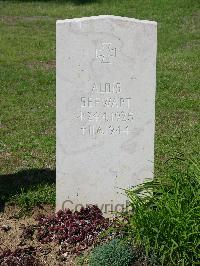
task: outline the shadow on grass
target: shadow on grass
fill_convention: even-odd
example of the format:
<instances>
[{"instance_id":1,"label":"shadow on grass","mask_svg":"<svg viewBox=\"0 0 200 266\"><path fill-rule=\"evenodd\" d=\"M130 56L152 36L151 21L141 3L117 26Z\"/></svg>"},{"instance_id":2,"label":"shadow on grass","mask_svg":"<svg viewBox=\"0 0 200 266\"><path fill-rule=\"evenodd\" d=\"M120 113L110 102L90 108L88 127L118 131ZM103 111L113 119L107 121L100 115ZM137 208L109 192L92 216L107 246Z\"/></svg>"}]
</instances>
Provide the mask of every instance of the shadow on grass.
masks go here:
<instances>
[{"instance_id":1,"label":"shadow on grass","mask_svg":"<svg viewBox=\"0 0 200 266\"><path fill-rule=\"evenodd\" d=\"M99 2L101 2L101 0L69 0L68 2L74 3L74 4L78 5L85 4L89 4Z\"/></svg>"},{"instance_id":2,"label":"shadow on grass","mask_svg":"<svg viewBox=\"0 0 200 266\"><path fill-rule=\"evenodd\" d=\"M5 206L6 201L7 201L13 196L21 192L21 190L26 191L30 189L32 189L38 185L53 184L55 184L56 180L56 174L55 170L47 169L25 169L27 170L22 170L16 173L10 174L0 175L0 211L3 211Z\"/></svg>"}]
</instances>

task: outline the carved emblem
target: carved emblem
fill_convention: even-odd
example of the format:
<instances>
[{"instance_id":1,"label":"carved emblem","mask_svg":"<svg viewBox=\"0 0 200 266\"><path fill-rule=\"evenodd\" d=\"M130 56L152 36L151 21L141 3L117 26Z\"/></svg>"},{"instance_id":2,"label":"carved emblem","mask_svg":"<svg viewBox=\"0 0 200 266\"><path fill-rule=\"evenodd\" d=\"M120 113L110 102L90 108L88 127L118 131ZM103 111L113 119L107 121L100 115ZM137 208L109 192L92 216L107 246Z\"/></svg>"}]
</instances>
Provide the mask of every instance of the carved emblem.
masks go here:
<instances>
[{"instance_id":1,"label":"carved emblem","mask_svg":"<svg viewBox=\"0 0 200 266\"><path fill-rule=\"evenodd\" d=\"M110 43L102 43L102 48L100 49L96 49L96 58L102 63L107 63L107 64L111 63L112 59L112 58L116 57L116 48L112 48L112 44Z\"/></svg>"}]
</instances>

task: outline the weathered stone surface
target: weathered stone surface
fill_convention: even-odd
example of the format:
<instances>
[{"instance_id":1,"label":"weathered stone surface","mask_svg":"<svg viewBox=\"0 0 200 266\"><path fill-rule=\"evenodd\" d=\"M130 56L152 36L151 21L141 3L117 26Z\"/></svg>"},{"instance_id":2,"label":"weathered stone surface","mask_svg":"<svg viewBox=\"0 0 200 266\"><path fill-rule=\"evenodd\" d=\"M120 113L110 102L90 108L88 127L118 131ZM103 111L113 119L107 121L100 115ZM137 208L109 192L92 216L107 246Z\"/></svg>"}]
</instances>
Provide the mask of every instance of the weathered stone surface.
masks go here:
<instances>
[{"instance_id":1,"label":"weathered stone surface","mask_svg":"<svg viewBox=\"0 0 200 266\"><path fill-rule=\"evenodd\" d=\"M57 189L57 209L64 207L74 208L78 204L96 204L106 212L113 210L119 210L126 201L123 190L124 189L142 182L147 178L153 178L154 144L155 109L156 68L157 22L143 21L134 19L111 16L94 17L57 21L57 104Z\"/></svg>"}]
</instances>

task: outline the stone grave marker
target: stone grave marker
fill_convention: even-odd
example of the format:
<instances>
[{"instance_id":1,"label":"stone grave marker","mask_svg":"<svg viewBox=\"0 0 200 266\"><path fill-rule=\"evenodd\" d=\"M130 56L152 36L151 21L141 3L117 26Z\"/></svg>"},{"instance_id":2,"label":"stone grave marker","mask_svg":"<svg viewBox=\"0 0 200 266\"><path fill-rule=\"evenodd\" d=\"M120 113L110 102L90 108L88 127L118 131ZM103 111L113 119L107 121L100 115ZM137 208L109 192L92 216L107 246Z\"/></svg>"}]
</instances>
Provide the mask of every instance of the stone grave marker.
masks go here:
<instances>
[{"instance_id":1,"label":"stone grave marker","mask_svg":"<svg viewBox=\"0 0 200 266\"><path fill-rule=\"evenodd\" d=\"M57 137L56 154L57 209L68 208L75 210L88 204L96 204L104 213L108 214L112 211L119 211L126 206L126 197L123 190L137 184L141 183L148 178L153 178L154 160L155 97L156 77L157 22L110 16L93 17L61 20L57 21L56 30L56 59L57 77L56 85L57 89L56 104L57 113L56 124Z\"/></svg>"}]
</instances>

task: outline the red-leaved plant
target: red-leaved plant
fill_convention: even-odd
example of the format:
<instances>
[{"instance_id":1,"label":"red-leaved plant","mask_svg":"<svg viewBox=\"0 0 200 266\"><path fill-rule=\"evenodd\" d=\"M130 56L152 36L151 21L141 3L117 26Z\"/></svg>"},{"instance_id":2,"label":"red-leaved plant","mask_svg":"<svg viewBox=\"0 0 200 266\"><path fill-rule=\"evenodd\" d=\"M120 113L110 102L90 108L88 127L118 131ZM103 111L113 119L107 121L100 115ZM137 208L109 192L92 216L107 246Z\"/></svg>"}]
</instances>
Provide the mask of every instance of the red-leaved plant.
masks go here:
<instances>
[{"instance_id":1,"label":"red-leaved plant","mask_svg":"<svg viewBox=\"0 0 200 266\"><path fill-rule=\"evenodd\" d=\"M47 243L53 241L63 245L69 245L74 247L73 252L78 252L87 248L93 244L99 234L108 228L110 224L109 219L104 218L100 209L96 205L92 205L85 208L82 207L80 211L73 212L67 208L65 211L61 210L55 214L47 217L43 216L37 218L38 223L37 230L37 239L42 243Z\"/></svg>"}]
</instances>

